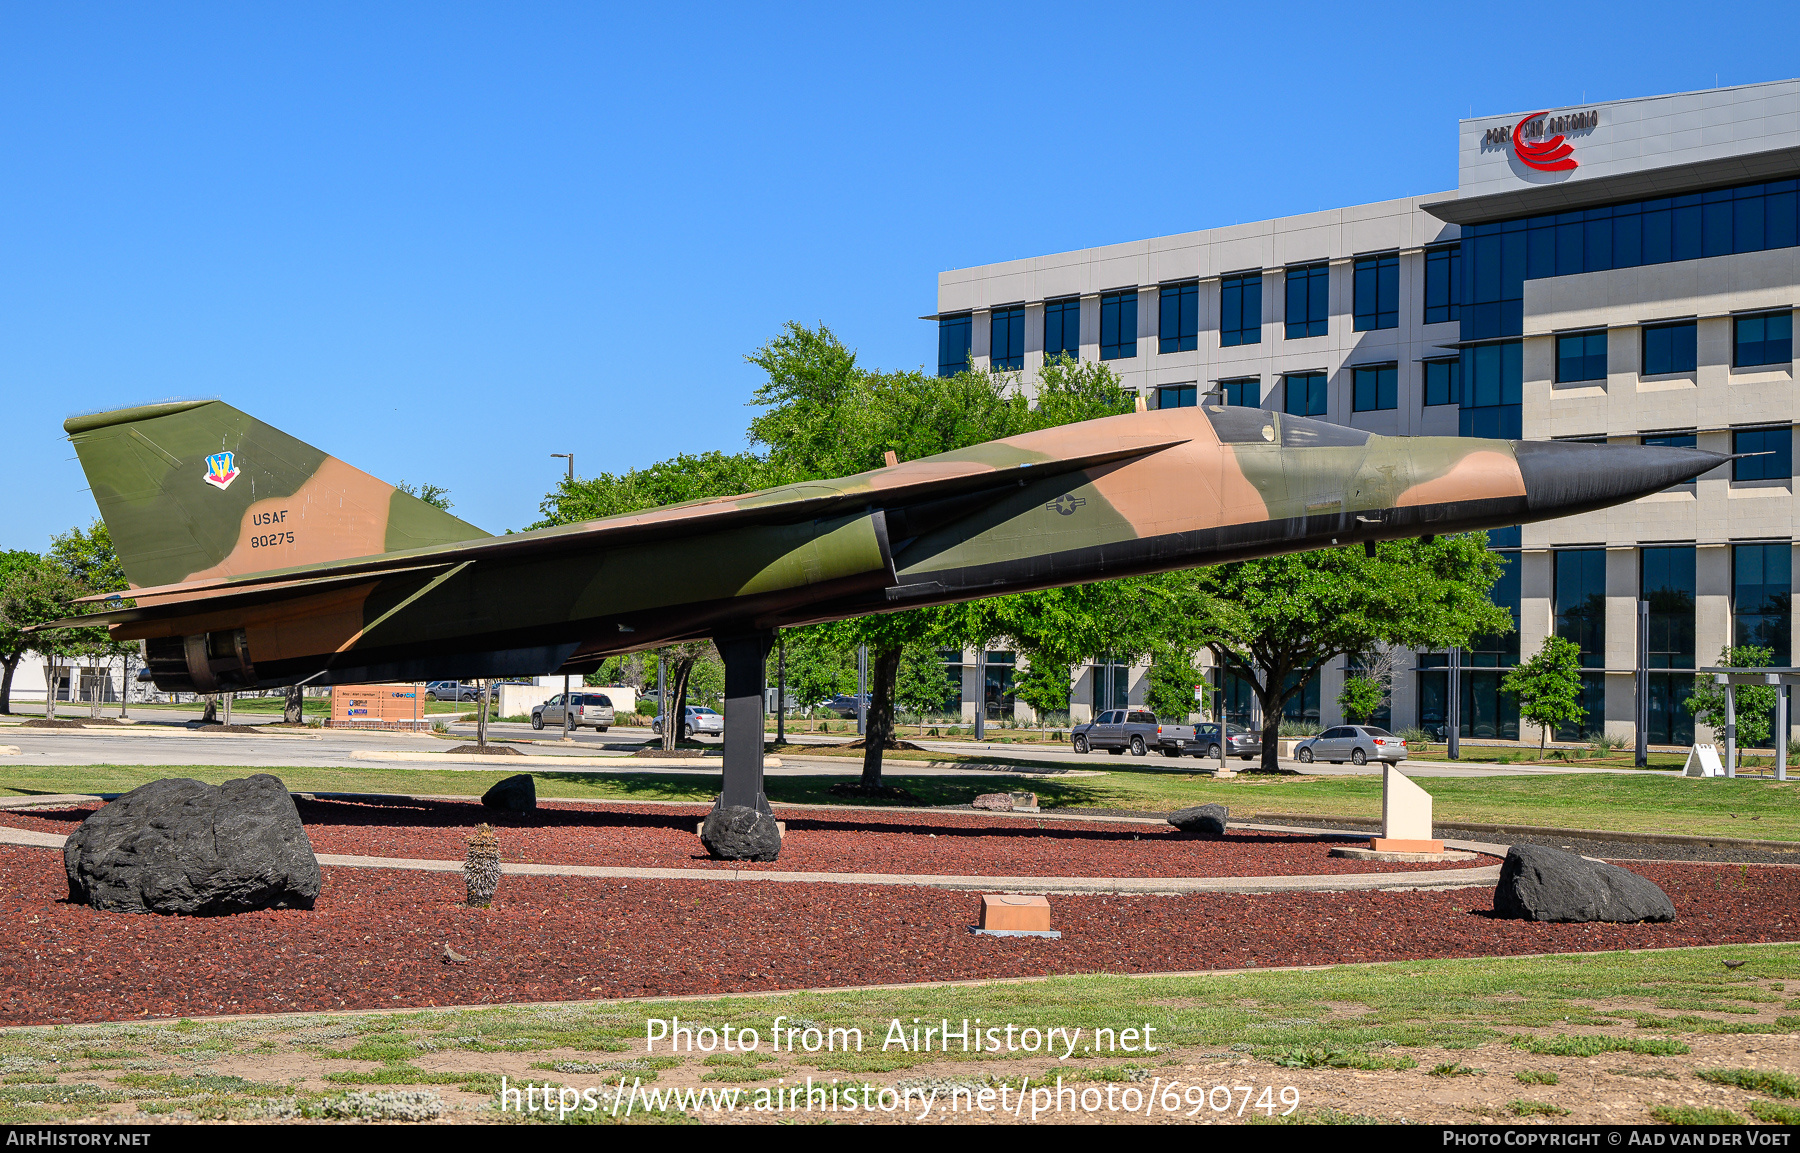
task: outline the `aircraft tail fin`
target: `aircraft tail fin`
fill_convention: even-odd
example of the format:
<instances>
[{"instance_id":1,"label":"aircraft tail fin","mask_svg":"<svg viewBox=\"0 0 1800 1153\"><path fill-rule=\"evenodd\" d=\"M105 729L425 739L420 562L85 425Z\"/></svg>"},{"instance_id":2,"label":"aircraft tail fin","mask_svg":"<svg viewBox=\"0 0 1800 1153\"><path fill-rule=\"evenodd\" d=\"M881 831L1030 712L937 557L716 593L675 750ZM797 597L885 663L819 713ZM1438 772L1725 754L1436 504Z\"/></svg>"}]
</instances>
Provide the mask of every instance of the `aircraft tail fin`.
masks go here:
<instances>
[{"instance_id":1,"label":"aircraft tail fin","mask_svg":"<svg viewBox=\"0 0 1800 1153\"><path fill-rule=\"evenodd\" d=\"M490 534L217 400L162 403L70 418L65 424L129 581L136 588L203 578L231 576L484 538Z\"/></svg>"}]
</instances>

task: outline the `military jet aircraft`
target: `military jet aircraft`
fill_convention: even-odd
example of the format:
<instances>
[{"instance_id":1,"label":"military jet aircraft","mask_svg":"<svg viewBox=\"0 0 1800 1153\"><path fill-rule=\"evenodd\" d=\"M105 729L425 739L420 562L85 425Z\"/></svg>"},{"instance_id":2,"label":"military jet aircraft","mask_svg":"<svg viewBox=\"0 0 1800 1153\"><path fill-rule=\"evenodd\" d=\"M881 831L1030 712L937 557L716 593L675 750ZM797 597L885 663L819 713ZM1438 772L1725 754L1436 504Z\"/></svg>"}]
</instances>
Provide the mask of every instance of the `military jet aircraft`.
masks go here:
<instances>
[{"instance_id":1,"label":"military jet aircraft","mask_svg":"<svg viewBox=\"0 0 1800 1153\"><path fill-rule=\"evenodd\" d=\"M850 476L496 537L218 401L166 403L75 417L65 423L126 573L136 606L105 609L77 622L108 625L117 640L140 640L149 674L162 690L209 692L292 685L590 672L607 656L689 639L715 637L727 662L725 801L767 809L761 793L763 667L773 628L1318 548L1515 525L1622 503L1697 476L1730 458L1696 449L1381 435L1261 409L1201 407L1138 412L1042 430Z\"/></svg>"}]
</instances>

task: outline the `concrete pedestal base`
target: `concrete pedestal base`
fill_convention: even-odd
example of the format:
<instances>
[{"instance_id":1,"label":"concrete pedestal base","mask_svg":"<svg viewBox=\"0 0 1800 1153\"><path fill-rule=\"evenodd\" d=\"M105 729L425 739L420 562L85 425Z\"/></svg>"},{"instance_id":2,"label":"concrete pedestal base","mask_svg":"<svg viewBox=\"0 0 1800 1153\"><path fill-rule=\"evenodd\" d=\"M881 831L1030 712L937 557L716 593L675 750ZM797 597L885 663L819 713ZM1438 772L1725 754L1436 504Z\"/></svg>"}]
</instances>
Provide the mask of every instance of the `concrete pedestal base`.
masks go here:
<instances>
[{"instance_id":1,"label":"concrete pedestal base","mask_svg":"<svg viewBox=\"0 0 1800 1153\"><path fill-rule=\"evenodd\" d=\"M1373 851L1433 854L1441 854L1445 850L1442 840L1378 837L1371 839L1370 847Z\"/></svg>"},{"instance_id":2,"label":"concrete pedestal base","mask_svg":"<svg viewBox=\"0 0 1800 1153\"><path fill-rule=\"evenodd\" d=\"M1349 859L1411 863L1470 860L1477 859L1481 854L1460 851L1424 852L1388 851L1354 847L1339 847L1329 850L1329 856Z\"/></svg>"}]
</instances>

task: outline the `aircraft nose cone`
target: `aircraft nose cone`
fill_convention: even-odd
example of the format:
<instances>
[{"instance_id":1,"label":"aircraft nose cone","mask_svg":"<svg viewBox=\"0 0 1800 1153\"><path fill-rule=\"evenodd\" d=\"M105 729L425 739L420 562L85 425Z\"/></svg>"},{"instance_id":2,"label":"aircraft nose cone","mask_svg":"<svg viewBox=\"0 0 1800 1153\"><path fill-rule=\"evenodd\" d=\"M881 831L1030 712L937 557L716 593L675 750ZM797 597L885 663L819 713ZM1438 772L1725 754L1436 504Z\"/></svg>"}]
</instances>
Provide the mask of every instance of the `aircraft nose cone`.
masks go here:
<instances>
[{"instance_id":1,"label":"aircraft nose cone","mask_svg":"<svg viewBox=\"0 0 1800 1153\"><path fill-rule=\"evenodd\" d=\"M1699 449L1567 442L1514 441L1514 451L1527 491L1527 504L1533 514L1545 516L1568 515L1619 504L1692 479L1732 459L1728 456Z\"/></svg>"}]
</instances>

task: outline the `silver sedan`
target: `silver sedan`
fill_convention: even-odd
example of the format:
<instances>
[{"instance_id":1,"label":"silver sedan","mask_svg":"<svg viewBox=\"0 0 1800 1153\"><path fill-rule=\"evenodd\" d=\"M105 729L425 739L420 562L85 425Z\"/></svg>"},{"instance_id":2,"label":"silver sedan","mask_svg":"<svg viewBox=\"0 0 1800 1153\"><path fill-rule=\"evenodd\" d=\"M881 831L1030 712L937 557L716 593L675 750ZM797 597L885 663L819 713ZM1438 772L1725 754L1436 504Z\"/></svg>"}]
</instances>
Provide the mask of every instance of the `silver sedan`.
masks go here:
<instances>
[{"instance_id":1,"label":"silver sedan","mask_svg":"<svg viewBox=\"0 0 1800 1153\"><path fill-rule=\"evenodd\" d=\"M1364 725L1345 725L1332 728L1321 734L1301 742L1295 747L1295 758L1304 764L1320 760L1337 765L1347 761L1360 766L1371 760L1396 764L1406 758L1406 742L1383 729Z\"/></svg>"}]
</instances>

